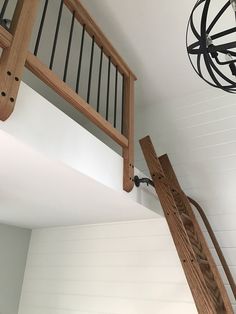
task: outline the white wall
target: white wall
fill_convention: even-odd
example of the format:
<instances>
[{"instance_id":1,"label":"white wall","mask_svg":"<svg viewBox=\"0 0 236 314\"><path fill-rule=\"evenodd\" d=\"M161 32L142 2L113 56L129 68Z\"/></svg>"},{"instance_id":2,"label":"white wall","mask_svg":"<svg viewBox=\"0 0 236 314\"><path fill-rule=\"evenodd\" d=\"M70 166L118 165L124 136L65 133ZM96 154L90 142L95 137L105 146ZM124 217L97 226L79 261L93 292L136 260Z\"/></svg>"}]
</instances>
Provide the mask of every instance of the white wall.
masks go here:
<instances>
[{"instance_id":1,"label":"white wall","mask_svg":"<svg viewBox=\"0 0 236 314\"><path fill-rule=\"evenodd\" d=\"M187 97L167 103L159 103L140 112L138 125L142 122L142 128L138 129L137 138L150 134L156 148L158 154L168 153L169 156L184 191L190 196L200 203L205 210L222 248L233 275L236 281L236 200L235 196L236 168L236 100L235 95L231 95L212 88L205 92L196 94L192 94ZM148 172L140 149L137 146L137 154L136 165L143 171ZM236 308L236 300L231 296L231 298L234 308Z\"/></svg>"},{"instance_id":2,"label":"white wall","mask_svg":"<svg viewBox=\"0 0 236 314\"><path fill-rule=\"evenodd\" d=\"M160 212L160 205L154 193L146 188L140 189L134 188L130 194L123 191L123 160L120 156L90 133L55 107L47 100L25 84L21 83L15 109L8 120L0 123L0 138L3 150L0 156L1 165L0 174L5 180L6 184L0 188L0 192L4 197L5 203L0 203L0 214L7 219L14 219L13 223L20 220L21 225L27 226L31 219L30 227L44 227L49 226L109 222L113 221L155 218L156 214L148 209ZM113 206L105 206L108 198ZM80 220L82 211L86 220ZM88 199L88 193L92 193L94 197ZM116 219L110 217L112 213L116 215ZM130 217L128 208L133 212ZM78 212L78 203L82 208ZM43 225L39 216L44 219Z\"/></svg>"},{"instance_id":3,"label":"white wall","mask_svg":"<svg viewBox=\"0 0 236 314\"><path fill-rule=\"evenodd\" d=\"M178 313L185 314L197 313L195 306L166 223L164 217L159 219L95 225L87 225L74 227L34 230L32 236L21 300L19 314L130 314L174 314Z\"/></svg>"},{"instance_id":4,"label":"white wall","mask_svg":"<svg viewBox=\"0 0 236 314\"><path fill-rule=\"evenodd\" d=\"M30 230L26 229L19 228L2 224L0 224L0 314L17 314L20 299L21 291L24 275L25 267L31 232Z\"/></svg>"}]
</instances>

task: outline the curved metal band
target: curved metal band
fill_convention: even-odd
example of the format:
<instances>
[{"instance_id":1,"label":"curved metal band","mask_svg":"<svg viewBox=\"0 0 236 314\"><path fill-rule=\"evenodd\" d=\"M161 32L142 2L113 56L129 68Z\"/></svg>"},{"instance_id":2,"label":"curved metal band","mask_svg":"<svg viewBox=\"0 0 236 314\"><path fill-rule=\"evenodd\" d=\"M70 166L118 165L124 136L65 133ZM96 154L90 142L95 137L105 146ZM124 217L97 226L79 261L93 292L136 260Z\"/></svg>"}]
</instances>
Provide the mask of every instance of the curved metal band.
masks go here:
<instances>
[{"instance_id":1,"label":"curved metal band","mask_svg":"<svg viewBox=\"0 0 236 314\"><path fill-rule=\"evenodd\" d=\"M197 2L192 11L189 21L187 31L191 28L193 33L198 40L194 43L187 47L189 59L195 71L204 81L210 85L224 90L231 93L236 92L236 82L230 79L223 73L220 70L217 66L217 60L214 61L212 55L214 53L223 53L225 54L230 53L230 49L236 48L236 42L231 42L221 45L213 45L207 46L207 37L209 33L207 31L211 31L217 22L230 5L230 0L225 4L211 23L207 29L207 17L210 4L211 0L202 0ZM205 2L202 15L201 21L200 34L200 38L193 23L193 15L195 11L203 2ZM211 39L216 39L236 32L236 27L218 33L211 36ZM201 57L202 55L207 70L212 81L211 82L203 77L201 67ZM189 55L197 55L197 65L195 66ZM236 62L236 60L232 60L231 62L226 62L224 65ZM226 82L230 84L222 84L219 78ZM187 33L186 35L186 44L187 42ZM233 52L234 57L236 53Z\"/></svg>"}]
</instances>

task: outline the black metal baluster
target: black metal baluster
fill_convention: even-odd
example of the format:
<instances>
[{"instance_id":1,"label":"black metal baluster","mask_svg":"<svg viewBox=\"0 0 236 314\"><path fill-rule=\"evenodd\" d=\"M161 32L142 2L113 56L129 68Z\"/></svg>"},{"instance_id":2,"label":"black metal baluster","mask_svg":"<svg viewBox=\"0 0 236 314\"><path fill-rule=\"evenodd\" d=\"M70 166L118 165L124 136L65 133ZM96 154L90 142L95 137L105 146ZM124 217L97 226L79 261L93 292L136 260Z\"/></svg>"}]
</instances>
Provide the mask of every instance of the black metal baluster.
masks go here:
<instances>
[{"instance_id":1,"label":"black metal baluster","mask_svg":"<svg viewBox=\"0 0 236 314\"><path fill-rule=\"evenodd\" d=\"M110 77L111 61L111 57L109 57L108 68L108 72L107 87L107 93L106 108L106 120L108 120L109 114L109 105L110 89Z\"/></svg>"},{"instance_id":2,"label":"black metal baluster","mask_svg":"<svg viewBox=\"0 0 236 314\"><path fill-rule=\"evenodd\" d=\"M53 45L51 58L49 68L52 69L55 55L55 52L57 44L58 35L60 26L61 18L62 14L63 6L64 1L62 0L61 0L58 16L56 28L54 39Z\"/></svg>"},{"instance_id":3,"label":"black metal baluster","mask_svg":"<svg viewBox=\"0 0 236 314\"><path fill-rule=\"evenodd\" d=\"M117 109L117 96L118 80L118 66L116 66L115 81L115 93L114 98L115 96L114 103L114 124L113 124L116 129L116 125Z\"/></svg>"},{"instance_id":4,"label":"black metal baluster","mask_svg":"<svg viewBox=\"0 0 236 314\"><path fill-rule=\"evenodd\" d=\"M124 113L125 99L125 77L123 73L122 76L122 101L121 116L121 133L124 134L124 121L123 117Z\"/></svg>"},{"instance_id":5,"label":"black metal baluster","mask_svg":"<svg viewBox=\"0 0 236 314\"><path fill-rule=\"evenodd\" d=\"M66 82L68 67L70 55L72 40L73 33L74 27L75 15L75 11L73 11L73 13L71 23L69 38L68 43L66 58L65 65L63 80L65 82Z\"/></svg>"},{"instance_id":6,"label":"black metal baluster","mask_svg":"<svg viewBox=\"0 0 236 314\"><path fill-rule=\"evenodd\" d=\"M2 7L0 15L0 19L4 19L3 18L5 14L5 13L9 0L5 0Z\"/></svg>"},{"instance_id":7,"label":"black metal baluster","mask_svg":"<svg viewBox=\"0 0 236 314\"><path fill-rule=\"evenodd\" d=\"M97 101L97 112L99 112L100 106L100 101L101 85L102 70L103 56L103 47L101 47L100 61L99 70L98 85Z\"/></svg>"},{"instance_id":8,"label":"black metal baluster","mask_svg":"<svg viewBox=\"0 0 236 314\"><path fill-rule=\"evenodd\" d=\"M41 38L43 28L46 14L48 5L48 0L45 0L44 8L43 11L40 23L40 25L37 37L34 51L34 55L37 56L38 51Z\"/></svg>"},{"instance_id":9,"label":"black metal baluster","mask_svg":"<svg viewBox=\"0 0 236 314\"><path fill-rule=\"evenodd\" d=\"M87 99L87 103L91 102L90 101L90 97L91 85L92 71L93 67L93 63L94 49L95 38L93 35L92 40L91 52L90 61L89 75L88 84Z\"/></svg>"},{"instance_id":10,"label":"black metal baluster","mask_svg":"<svg viewBox=\"0 0 236 314\"><path fill-rule=\"evenodd\" d=\"M84 23L83 27L81 40L80 51L79 59L78 68L77 74L76 89L76 93L78 93L79 89L80 76L81 72L82 58L83 52L84 42L85 30L86 26Z\"/></svg>"}]
</instances>

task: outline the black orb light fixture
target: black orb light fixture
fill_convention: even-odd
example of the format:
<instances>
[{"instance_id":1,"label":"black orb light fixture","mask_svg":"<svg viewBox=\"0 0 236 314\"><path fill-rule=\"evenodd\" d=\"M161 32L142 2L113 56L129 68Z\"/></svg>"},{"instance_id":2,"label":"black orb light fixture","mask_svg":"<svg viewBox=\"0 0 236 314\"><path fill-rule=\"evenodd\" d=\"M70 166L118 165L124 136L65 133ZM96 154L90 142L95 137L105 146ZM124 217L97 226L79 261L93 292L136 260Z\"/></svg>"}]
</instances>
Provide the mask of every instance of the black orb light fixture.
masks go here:
<instances>
[{"instance_id":1,"label":"black orb light fixture","mask_svg":"<svg viewBox=\"0 0 236 314\"><path fill-rule=\"evenodd\" d=\"M193 67L197 74L206 82L212 86L231 93L236 93L236 0L198 0L191 13L187 29L186 41L188 56Z\"/></svg>"}]
</instances>

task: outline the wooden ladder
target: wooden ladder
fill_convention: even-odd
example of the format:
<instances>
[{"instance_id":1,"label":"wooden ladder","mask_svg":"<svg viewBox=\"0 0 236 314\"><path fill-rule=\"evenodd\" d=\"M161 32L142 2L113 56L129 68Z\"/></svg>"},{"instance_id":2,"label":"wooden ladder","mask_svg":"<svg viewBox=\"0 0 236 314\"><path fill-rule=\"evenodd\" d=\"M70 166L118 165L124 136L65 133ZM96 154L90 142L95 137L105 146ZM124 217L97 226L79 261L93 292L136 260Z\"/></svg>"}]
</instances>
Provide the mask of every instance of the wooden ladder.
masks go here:
<instances>
[{"instance_id":1,"label":"wooden ladder","mask_svg":"<svg viewBox=\"0 0 236 314\"><path fill-rule=\"evenodd\" d=\"M173 239L181 262L189 285L197 308L198 312L203 314L222 313L233 313L232 306L217 268L195 216L188 199L182 190L167 155L164 155L158 158L149 136L148 136L139 141L154 184L155 189L161 204Z\"/></svg>"}]
</instances>

